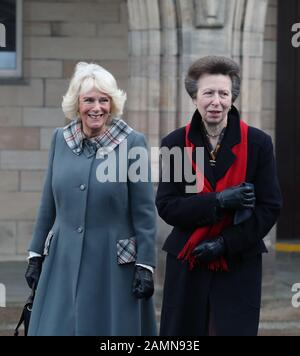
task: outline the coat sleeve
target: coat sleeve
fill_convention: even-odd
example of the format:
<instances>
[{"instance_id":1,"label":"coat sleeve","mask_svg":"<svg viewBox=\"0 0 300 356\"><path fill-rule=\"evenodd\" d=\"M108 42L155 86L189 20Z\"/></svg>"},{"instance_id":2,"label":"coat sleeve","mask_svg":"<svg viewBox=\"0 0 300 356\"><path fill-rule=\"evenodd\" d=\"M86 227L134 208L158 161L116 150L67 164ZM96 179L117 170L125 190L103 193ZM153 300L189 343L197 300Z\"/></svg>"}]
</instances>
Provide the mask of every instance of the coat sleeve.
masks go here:
<instances>
[{"instance_id":1,"label":"coat sleeve","mask_svg":"<svg viewBox=\"0 0 300 356\"><path fill-rule=\"evenodd\" d=\"M53 161L55 149L55 143L58 129L56 129L53 135L51 144L49 152L48 165L44 183L41 201L34 229L33 237L29 246L28 250L41 254L43 254L44 246L47 235L53 224L55 220L56 212L54 198L52 188L52 179Z\"/></svg>"},{"instance_id":2,"label":"coat sleeve","mask_svg":"<svg viewBox=\"0 0 300 356\"><path fill-rule=\"evenodd\" d=\"M174 162L171 158L170 163L170 171L168 174L164 174L162 170L169 166L163 162L161 167L160 178L156 199L156 204L160 217L168 224L175 227L179 227L185 229L189 229L212 224L216 222L218 218L216 208L216 193L196 194L186 194L180 190L180 185L184 185L181 183L175 182L174 175ZM164 138L162 141L161 147L166 147L170 149L172 148ZM163 176L170 176L170 181L165 183L162 179ZM162 162L166 158L162 155Z\"/></svg>"},{"instance_id":3,"label":"coat sleeve","mask_svg":"<svg viewBox=\"0 0 300 356\"><path fill-rule=\"evenodd\" d=\"M137 257L136 264L142 264L154 267L156 263L155 254L156 222L156 213L154 199L154 193L151 178L151 164L144 135L135 132L135 137L131 149L134 147L143 148L143 153L137 160L129 156L128 188L129 200L131 216L137 243ZM138 161L141 163L140 172L140 177L143 179L137 180L133 178L133 173L137 172L134 166ZM146 176L144 176L143 169Z\"/></svg>"},{"instance_id":4,"label":"coat sleeve","mask_svg":"<svg viewBox=\"0 0 300 356\"><path fill-rule=\"evenodd\" d=\"M277 221L280 211L282 202L280 189L278 181L272 142L270 136L266 136L265 141L260 150L258 164L254 182L256 198L256 206L252 215L251 218L240 224L229 228L222 232L227 248L228 255L235 255L244 252L256 244L265 237Z\"/></svg>"}]
</instances>

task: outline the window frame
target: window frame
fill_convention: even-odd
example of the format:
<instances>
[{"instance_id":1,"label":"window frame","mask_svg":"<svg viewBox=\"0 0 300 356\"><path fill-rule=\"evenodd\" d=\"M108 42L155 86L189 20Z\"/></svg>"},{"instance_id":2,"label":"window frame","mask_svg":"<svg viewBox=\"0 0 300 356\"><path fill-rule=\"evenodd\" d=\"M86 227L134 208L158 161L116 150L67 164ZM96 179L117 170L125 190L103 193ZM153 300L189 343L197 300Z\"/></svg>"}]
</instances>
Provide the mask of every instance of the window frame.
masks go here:
<instances>
[{"instance_id":1,"label":"window frame","mask_svg":"<svg viewBox=\"0 0 300 356\"><path fill-rule=\"evenodd\" d=\"M22 74L23 52L23 0L16 0L16 68L14 69L0 69L0 80L3 79L10 79L21 78L23 73Z\"/></svg>"}]
</instances>

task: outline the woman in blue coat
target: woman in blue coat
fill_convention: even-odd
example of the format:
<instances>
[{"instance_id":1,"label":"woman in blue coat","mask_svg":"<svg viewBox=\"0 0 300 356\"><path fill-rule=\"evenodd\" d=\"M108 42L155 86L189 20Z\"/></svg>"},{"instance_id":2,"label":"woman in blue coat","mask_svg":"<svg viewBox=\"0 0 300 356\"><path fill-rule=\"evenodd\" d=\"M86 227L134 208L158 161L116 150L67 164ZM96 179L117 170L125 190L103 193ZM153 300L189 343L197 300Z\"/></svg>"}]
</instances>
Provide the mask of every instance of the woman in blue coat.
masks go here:
<instances>
[{"instance_id":1,"label":"woman in blue coat","mask_svg":"<svg viewBox=\"0 0 300 356\"><path fill-rule=\"evenodd\" d=\"M190 122L185 126L174 131L162 140L162 145L166 152L175 148L180 152L187 151L187 155L182 154L165 163L156 201L159 214L173 229L162 248L167 252L167 259L160 333L164 336L184 335L189 336L213 335L224 336L248 336L257 334L259 322L261 294L262 266L262 254L267 252L263 239L276 222L281 206L281 196L277 178L272 142L270 137L260 130L249 126L241 119L237 109L232 105L240 92L239 66L233 61L226 57L207 56L196 61L189 69L185 82L187 91L195 106L196 110ZM196 184L185 178L187 172L181 168L192 167L197 180L197 188L192 193L190 188ZM202 149L204 159L197 159L198 152Z\"/></svg>"},{"instance_id":2,"label":"woman in blue coat","mask_svg":"<svg viewBox=\"0 0 300 356\"><path fill-rule=\"evenodd\" d=\"M73 120L66 127L55 130L50 150L48 168L33 238L29 247L30 255L26 278L30 287L37 286L28 335L82 335L121 336L156 335L156 326L152 295L154 290L152 273L155 266L155 248L156 216L145 137L131 128L120 118L127 95L118 88L115 79L109 72L96 64L78 63L67 92L63 99L62 107L66 117ZM131 150L142 152L144 159L138 161ZM138 175L142 170L148 179L139 179Z\"/></svg>"}]
</instances>

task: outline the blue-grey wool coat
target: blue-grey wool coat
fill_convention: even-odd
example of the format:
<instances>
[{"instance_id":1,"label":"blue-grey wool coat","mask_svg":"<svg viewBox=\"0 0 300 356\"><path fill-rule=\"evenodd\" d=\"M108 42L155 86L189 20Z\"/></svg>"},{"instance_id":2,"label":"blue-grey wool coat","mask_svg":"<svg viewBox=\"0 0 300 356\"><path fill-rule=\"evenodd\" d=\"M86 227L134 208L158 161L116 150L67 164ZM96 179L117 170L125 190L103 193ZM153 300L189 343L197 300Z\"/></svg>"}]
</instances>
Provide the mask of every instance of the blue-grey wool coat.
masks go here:
<instances>
[{"instance_id":1,"label":"blue-grey wool coat","mask_svg":"<svg viewBox=\"0 0 300 356\"><path fill-rule=\"evenodd\" d=\"M46 176L42 198L32 241L28 250L41 254L46 254L35 298L29 329L29 335L70 335L123 336L156 335L156 327L154 310L152 297L148 301L136 299L132 293L132 285L135 263L155 266L155 246L156 218L152 182L110 182L100 183L96 177L97 166L108 157L100 158L86 151L77 156L67 145L63 136L63 128L55 130L50 150L48 170ZM126 243L129 239L136 241L137 253L135 261L122 264L117 263L117 245L119 241ZM127 137L128 149L135 146L147 147L143 135L133 130ZM120 145L115 148L117 171L119 164L118 152Z\"/></svg>"}]
</instances>

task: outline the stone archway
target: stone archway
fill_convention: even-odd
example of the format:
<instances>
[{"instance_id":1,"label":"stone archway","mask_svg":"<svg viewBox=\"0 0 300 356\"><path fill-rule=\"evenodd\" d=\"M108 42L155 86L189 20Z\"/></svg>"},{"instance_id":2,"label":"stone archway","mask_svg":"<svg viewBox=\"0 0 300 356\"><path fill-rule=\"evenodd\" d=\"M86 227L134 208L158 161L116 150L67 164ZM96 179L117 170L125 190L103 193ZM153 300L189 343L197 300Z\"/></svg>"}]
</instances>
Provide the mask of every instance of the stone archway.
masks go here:
<instances>
[{"instance_id":1,"label":"stone archway","mask_svg":"<svg viewBox=\"0 0 300 356\"><path fill-rule=\"evenodd\" d=\"M213 0L127 0L129 19L129 55L130 77L129 88L128 117L131 124L138 129L147 134L150 144L157 147L161 137L187 122L193 110L190 100L185 92L183 81L184 75L188 67L195 59L205 55L212 54L230 56L241 64L243 82L239 104L245 120L254 126L261 127L261 107L263 51L265 22L268 0Z\"/></svg>"}]
</instances>

